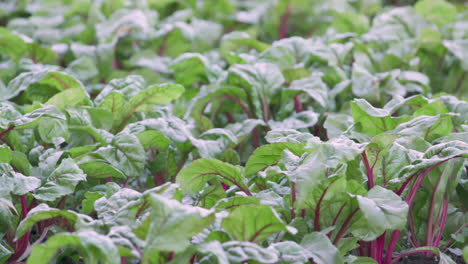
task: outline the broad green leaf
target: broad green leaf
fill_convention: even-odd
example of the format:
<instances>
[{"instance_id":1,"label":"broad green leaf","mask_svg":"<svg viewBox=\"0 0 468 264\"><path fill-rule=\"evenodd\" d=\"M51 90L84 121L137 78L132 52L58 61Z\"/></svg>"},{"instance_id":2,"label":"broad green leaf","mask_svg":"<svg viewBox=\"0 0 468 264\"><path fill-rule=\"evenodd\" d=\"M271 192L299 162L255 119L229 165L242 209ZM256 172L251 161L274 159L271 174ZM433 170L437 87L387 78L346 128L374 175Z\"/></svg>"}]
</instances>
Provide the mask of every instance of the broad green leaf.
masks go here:
<instances>
[{"instance_id":1,"label":"broad green leaf","mask_svg":"<svg viewBox=\"0 0 468 264\"><path fill-rule=\"evenodd\" d=\"M255 111L255 113L258 118L263 117L268 114L264 111L268 103L268 98L279 92L285 80L280 70L276 65L269 63L257 63L253 65L245 65L237 64L232 66L229 70L228 81L232 84L245 89L249 99L249 104L253 104Z\"/></svg>"},{"instance_id":2,"label":"broad green leaf","mask_svg":"<svg viewBox=\"0 0 468 264\"><path fill-rule=\"evenodd\" d=\"M104 196L102 193L96 192L91 192L89 191L84 194L85 200L84 198L81 204L81 208L80 212L88 215L92 213L95 209L94 205L95 201L99 199Z\"/></svg>"},{"instance_id":3,"label":"broad green leaf","mask_svg":"<svg viewBox=\"0 0 468 264\"><path fill-rule=\"evenodd\" d=\"M309 96L321 106L325 108L328 104L328 94L327 96L328 89L326 85L319 76L313 76L301 79L293 81L288 89L295 90L305 92Z\"/></svg>"},{"instance_id":4,"label":"broad green leaf","mask_svg":"<svg viewBox=\"0 0 468 264\"><path fill-rule=\"evenodd\" d=\"M344 261L339 253L338 249L334 246L326 235L318 232L314 232L309 234L304 237L300 244L304 248L307 253L308 257L313 259L315 263L320 264L324 264L333 263L337 264L344 263Z\"/></svg>"},{"instance_id":5,"label":"broad green leaf","mask_svg":"<svg viewBox=\"0 0 468 264\"><path fill-rule=\"evenodd\" d=\"M57 217L62 217L69 221L73 226L78 217L77 213L69 210L62 210L49 207L46 203L41 203L28 212L27 216L20 222L16 230L15 237L17 239L23 236L30 229L37 223L43 220L49 219Z\"/></svg>"},{"instance_id":6,"label":"broad green leaf","mask_svg":"<svg viewBox=\"0 0 468 264\"><path fill-rule=\"evenodd\" d=\"M444 46L460 61L464 70L467 71L468 69L467 55L468 47L468 41L467 39L464 39L460 40L444 40L443 43Z\"/></svg>"},{"instance_id":7,"label":"broad green leaf","mask_svg":"<svg viewBox=\"0 0 468 264\"><path fill-rule=\"evenodd\" d=\"M371 136L374 136L381 133L391 130L395 129L397 125L406 121L410 118L408 117L393 117L391 116L396 110L395 106L391 108L392 104L390 103L386 105L390 107L378 108L373 107L370 103L363 99L355 99L351 104L351 110L354 121L356 123L355 126L358 132L363 132Z\"/></svg>"},{"instance_id":8,"label":"broad green leaf","mask_svg":"<svg viewBox=\"0 0 468 264\"><path fill-rule=\"evenodd\" d=\"M0 162L5 163L9 163L12 159L13 155L11 149L6 145L0 145Z\"/></svg>"},{"instance_id":9,"label":"broad green leaf","mask_svg":"<svg viewBox=\"0 0 468 264\"><path fill-rule=\"evenodd\" d=\"M122 188L122 189L116 192L109 197L102 197L94 202L94 208L97 212L98 216L103 222L105 224L109 226L126 225L134 228L135 222L135 217L137 213L138 209L143 203L142 194L134 190L126 188Z\"/></svg>"},{"instance_id":10,"label":"broad green leaf","mask_svg":"<svg viewBox=\"0 0 468 264\"><path fill-rule=\"evenodd\" d=\"M355 13L351 13L345 12L347 13L337 13L334 15L333 22L331 26L337 30L337 31L342 33L353 32L360 34L366 33L369 29L369 18L364 15Z\"/></svg>"},{"instance_id":11,"label":"broad green leaf","mask_svg":"<svg viewBox=\"0 0 468 264\"><path fill-rule=\"evenodd\" d=\"M267 124L269 125L271 129L275 130L276 129L306 129L311 127L317 123L319 116L320 115L312 111L303 111L299 113L294 113L289 117L281 121L271 121Z\"/></svg>"},{"instance_id":12,"label":"broad green leaf","mask_svg":"<svg viewBox=\"0 0 468 264\"><path fill-rule=\"evenodd\" d=\"M74 106L81 105L88 105L89 103L89 96L83 88L79 87L77 87L68 89L56 94L52 97L46 102L45 101L45 105L54 105L61 109Z\"/></svg>"},{"instance_id":13,"label":"broad green leaf","mask_svg":"<svg viewBox=\"0 0 468 264\"><path fill-rule=\"evenodd\" d=\"M119 126L117 127L118 131L122 130L124 126L132 115L136 112L149 112L154 110L155 105L162 105L167 104L176 99L180 97L185 90L182 86L175 84L164 84L160 85L155 85L148 88L138 93L125 104L118 115L121 122Z\"/></svg>"},{"instance_id":14,"label":"broad green leaf","mask_svg":"<svg viewBox=\"0 0 468 264\"><path fill-rule=\"evenodd\" d=\"M71 194L75 191L75 187L77 186L79 182L86 180L86 176L83 172L78 166L73 159L68 158L63 160L57 168L48 176L43 185L36 190L33 195L36 199L46 201L53 201L63 196Z\"/></svg>"},{"instance_id":15,"label":"broad green leaf","mask_svg":"<svg viewBox=\"0 0 468 264\"><path fill-rule=\"evenodd\" d=\"M259 243L268 237L282 231L286 231L287 227L272 208L266 205L258 205L254 206L240 206L234 209L229 215L229 216L223 219L222 226L226 231L229 234L236 240L247 241Z\"/></svg>"},{"instance_id":16,"label":"broad green leaf","mask_svg":"<svg viewBox=\"0 0 468 264\"><path fill-rule=\"evenodd\" d=\"M150 24L144 12L140 10L130 10L122 9L113 13L109 19L100 23L95 25L96 34L100 41L105 42L111 42L115 38L119 38L135 31L142 34L147 34L150 28Z\"/></svg>"},{"instance_id":17,"label":"broad green leaf","mask_svg":"<svg viewBox=\"0 0 468 264\"><path fill-rule=\"evenodd\" d=\"M94 153L98 154L105 163L111 166L115 169L123 172L126 177L136 177L140 176L144 168L146 156L144 150L136 136L123 132L116 135L108 146L102 147L95 151Z\"/></svg>"},{"instance_id":18,"label":"broad green leaf","mask_svg":"<svg viewBox=\"0 0 468 264\"><path fill-rule=\"evenodd\" d=\"M361 257L351 256L347 256L347 263L358 264L378 264L375 260L369 257Z\"/></svg>"},{"instance_id":19,"label":"broad green leaf","mask_svg":"<svg viewBox=\"0 0 468 264\"><path fill-rule=\"evenodd\" d=\"M12 32L4 28L0 28L0 53L8 55L15 59L18 59L20 55L21 55L26 52L27 48L27 46L23 39Z\"/></svg>"},{"instance_id":20,"label":"broad green leaf","mask_svg":"<svg viewBox=\"0 0 468 264\"><path fill-rule=\"evenodd\" d=\"M170 141L166 136L165 138L164 134L158 131L150 130L148 130L141 133L137 134L137 138L138 138L142 146L145 150L151 148L164 149L168 147L170 143Z\"/></svg>"},{"instance_id":21,"label":"broad green leaf","mask_svg":"<svg viewBox=\"0 0 468 264\"><path fill-rule=\"evenodd\" d=\"M260 204L260 200L258 198L249 196L247 197L240 197L234 196L236 197L231 197L219 200L215 207L217 209L232 210L240 206L258 205Z\"/></svg>"},{"instance_id":22,"label":"broad green leaf","mask_svg":"<svg viewBox=\"0 0 468 264\"><path fill-rule=\"evenodd\" d=\"M353 119L351 116L343 114L337 114L332 113L328 114L326 119L323 125L326 130L327 130L327 134L328 138L333 138L338 137L344 133L353 123Z\"/></svg>"},{"instance_id":23,"label":"broad green leaf","mask_svg":"<svg viewBox=\"0 0 468 264\"><path fill-rule=\"evenodd\" d=\"M47 106L40 108L24 115L15 118L6 122L9 125L4 127L4 131L9 127L14 127L15 130L24 129L28 129L36 127L39 123L40 119L43 117L47 117L51 118L56 119L66 120L66 116L62 113L54 106Z\"/></svg>"},{"instance_id":24,"label":"broad green leaf","mask_svg":"<svg viewBox=\"0 0 468 264\"><path fill-rule=\"evenodd\" d=\"M347 138L343 137L335 138L327 142L322 142L316 137L310 139L305 147L307 153L301 157L287 156L285 151L284 162L287 169L285 173L291 181L296 183L298 187L299 195L297 199L297 206L302 207L309 199L314 190L320 182L326 179L327 170L337 168L343 163L354 160L356 156L362 153L364 149L364 144L359 144Z\"/></svg>"},{"instance_id":25,"label":"broad green leaf","mask_svg":"<svg viewBox=\"0 0 468 264\"><path fill-rule=\"evenodd\" d=\"M259 51L263 51L264 49L268 48L268 44L258 41L245 32L236 31L228 34L224 35L221 41L220 49L223 56L227 56L231 52L237 51L235 52L247 51L251 49L255 49Z\"/></svg>"},{"instance_id":26,"label":"broad green leaf","mask_svg":"<svg viewBox=\"0 0 468 264\"><path fill-rule=\"evenodd\" d=\"M189 53L185 53L172 62L170 67L174 72L174 77L177 83L182 84L180 85L188 86L197 82L207 82L213 78L213 74L210 68L210 64L207 58L201 54Z\"/></svg>"},{"instance_id":27,"label":"broad green leaf","mask_svg":"<svg viewBox=\"0 0 468 264\"><path fill-rule=\"evenodd\" d=\"M67 72L69 72L74 76L76 76L79 80L83 81L87 81L99 75L99 72L96 64L94 60L89 56L84 56L78 58L70 63L67 67Z\"/></svg>"},{"instance_id":28,"label":"broad green leaf","mask_svg":"<svg viewBox=\"0 0 468 264\"><path fill-rule=\"evenodd\" d=\"M68 89L83 89L83 86L81 82L66 73L57 71L51 71L47 69L42 69L42 70L27 72L22 73L19 75L8 84L7 89L8 94L4 94L0 99L7 100L16 97L20 93L28 89L30 89L29 93L35 92L36 89L38 93L42 86L52 87L54 90L47 94L47 98L49 98L61 91Z\"/></svg>"},{"instance_id":29,"label":"broad green leaf","mask_svg":"<svg viewBox=\"0 0 468 264\"><path fill-rule=\"evenodd\" d=\"M265 145L255 150L255 151L250 157L245 167L245 172L246 176L250 176L270 166L277 164L281 160L281 156L284 150L288 149L288 150L297 155L302 155L303 151L304 144L296 143L272 143L274 144Z\"/></svg>"},{"instance_id":30,"label":"broad green leaf","mask_svg":"<svg viewBox=\"0 0 468 264\"><path fill-rule=\"evenodd\" d=\"M139 92L143 90L146 86L146 81L142 76L136 75L130 75L124 78L114 79L109 82L96 97L94 101L97 105L101 105L106 97L113 92L119 92L123 94L125 98L130 98L134 96Z\"/></svg>"},{"instance_id":31,"label":"broad green leaf","mask_svg":"<svg viewBox=\"0 0 468 264\"><path fill-rule=\"evenodd\" d=\"M0 198L0 232L5 232L9 229L14 227L16 224L16 219L20 214L16 209L13 203L9 197L7 196L9 198L3 198L6 194L2 192L0 192L1 197Z\"/></svg>"},{"instance_id":32,"label":"broad green leaf","mask_svg":"<svg viewBox=\"0 0 468 264\"><path fill-rule=\"evenodd\" d=\"M152 86L136 94L133 98L129 100L128 105L124 110L124 113L136 112L144 112L152 110L151 105L162 105L170 103L173 100L177 99L185 90L182 86L173 84L164 84ZM125 114L122 116L126 116Z\"/></svg>"},{"instance_id":33,"label":"broad green leaf","mask_svg":"<svg viewBox=\"0 0 468 264\"><path fill-rule=\"evenodd\" d=\"M203 159L199 159L192 162L186 167L180 171L176 178L176 182L180 185L183 191L191 195L197 195L206 185L210 180L216 178L221 181L230 186L235 185L244 192L249 193L244 177L240 168L220 161L215 159L209 159L205 158Z\"/></svg>"},{"instance_id":34,"label":"broad green leaf","mask_svg":"<svg viewBox=\"0 0 468 264\"><path fill-rule=\"evenodd\" d=\"M414 7L416 12L428 20L437 25L440 26L453 22L456 18L457 14L457 10L455 6L447 1L443 0L421 0L416 3Z\"/></svg>"},{"instance_id":35,"label":"broad green leaf","mask_svg":"<svg viewBox=\"0 0 468 264\"><path fill-rule=\"evenodd\" d=\"M69 130L66 121L63 120L46 117L40 120L38 126L38 131L41 138L43 142L49 143L53 143L55 138L63 138L66 140L68 140L70 136Z\"/></svg>"},{"instance_id":36,"label":"broad green leaf","mask_svg":"<svg viewBox=\"0 0 468 264\"><path fill-rule=\"evenodd\" d=\"M366 196L356 196L360 209L363 213L364 221L359 221L354 228L352 226L352 234L366 241L370 241L375 239L387 230L404 229L406 224L408 211L408 204L393 192L379 186L375 186L368 192Z\"/></svg>"},{"instance_id":37,"label":"broad green leaf","mask_svg":"<svg viewBox=\"0 0 468 264\"><path fill-rule=\"evenodd\" d=\"M150 256L155 252L162 251L168 251L181 252L189 246L191 238L213 223L215 219L214 211L182 204L177 201L168 199L163 196L156 194L152 194L148 197L151 208L151 223L146 238L146 244L143 250L143 262L147 261Z\"/></svg>"},{"instance_id":38,"label":"broad green leaf","mask_svg":"<svg viewBox=\"0 0 468 264\"><path fill-rule=\"evenodd\" d=\"M53 236L46 241L46 243L34 246L28 259L27 263L49 264L61 248L71 247L78 251L78 252L83 258L84 262L89 263L96 263L111 264L120 263L120 259L117 248L109 237L100 234L92 230L85 230L74 233L60 233Z\"/></svg>"},{"instance_id":39,"label":"broad green leaf","mask_svg":"<svg viewBox=\"0 0 468 264\"><path fill-rule=\"evenodd\" d=\"M272 244L268 247L275 249L278 253L279 251L279 259L280 263L305 263L309 260L309 255L304 248L300 245L292 241L282 241L284 242L280 242Z\"/></svg>"},{"instance_id":40,"label":"broad green leaf","mask_svg":"<svg viewBox=\"0 0 468 264\"><path fill-rule=\"evenodd\" d=\"M230 262L238 263L242 263L248 261L254 261L258 263L278 263L279 257L279 252L273 248L263 248L255 243L243 241L231 241L223 243L223 247L228 256Z\"/></svg>"},{"instance_id":41,"label":"broad green leaf","mask_svg":"<svg viewBox=\"0 0 468 264\"><path fill-rule=\"evenodd\" d=\"M29 192L33 191L39 187L41 183L40 179L33 176L26 176L18 172L15 172L12 166L8 164L4 163L0 163L0 185L5 190L0 192L0 196L3 193L11 193L15 195L24 195Z\"/></svg>"},{"instance_id":42,"label":"broad green leaf","mask_svg":"<svg viewBox=\"0 0 468 264\"><path fill-rule=\"evenodd\" d=\"M8 245L2 240L0 243L0 262L6 262L13 253L14 253L12 248Z\"/></svg>"},{"instance_id":43,"label":"broad green leaf","mask_svg":"<svg viewBox=\"0 0 468 264\"><path fill-rule=\"evenodd\" d=\"M465 261L468 261L468 246L465 246L463 249L463 257Z\"/></svg>"},{"instance_id":44,"label":"broad green leaf","mask_svg":"<svg viewBox=\"0 0 468 264\"><path fill-rule=\"evenodd\" d=\"M100 108L107 110L115 115L119 115L123 108L125 104L125 98L123 94L118 92L112 92L106 96L100 106Z\"/></svg>"}]
</instances>

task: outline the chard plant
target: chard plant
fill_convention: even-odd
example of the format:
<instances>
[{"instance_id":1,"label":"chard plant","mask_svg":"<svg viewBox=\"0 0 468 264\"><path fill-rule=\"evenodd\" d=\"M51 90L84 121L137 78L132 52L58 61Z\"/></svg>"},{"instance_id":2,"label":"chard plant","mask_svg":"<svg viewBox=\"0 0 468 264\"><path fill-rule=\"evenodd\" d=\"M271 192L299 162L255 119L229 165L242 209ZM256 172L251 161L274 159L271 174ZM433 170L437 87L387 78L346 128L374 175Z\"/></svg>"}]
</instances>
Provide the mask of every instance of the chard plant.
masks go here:
<instances>
[{"instance_id":1,"label":"chard plant","mask_svg":"<svg viewBox=\"0 0 468 264\"><path fill-rule=\"evenodd\" d=\"M20 1L6 0L0 4L0 263L107 263L111 264L242 263L388 264L408 263L410 257L421 263L462 263L468 260L468 191L467 180L468 136L468 77L468 15L465 3L441 0L397 1L365 0L219 0L215 1L57 0Z\"/></svg>"}]
</instances>

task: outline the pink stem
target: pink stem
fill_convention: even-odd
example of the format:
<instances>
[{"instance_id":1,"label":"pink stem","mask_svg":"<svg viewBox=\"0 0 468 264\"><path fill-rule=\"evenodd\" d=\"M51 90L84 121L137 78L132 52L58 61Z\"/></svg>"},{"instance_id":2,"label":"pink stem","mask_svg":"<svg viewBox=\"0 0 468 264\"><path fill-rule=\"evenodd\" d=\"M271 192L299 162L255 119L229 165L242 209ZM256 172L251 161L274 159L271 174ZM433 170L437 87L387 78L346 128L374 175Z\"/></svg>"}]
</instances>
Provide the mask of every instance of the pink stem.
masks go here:
<instances>
[{"instance_id":1,"label":"pink stem","mask_svg":"<svg viewBox=\"0 0 468 264\"><path fill-rule=\"evenodd\" d=\"M418 191L426 175L431 172L431 171L437 167L450 159L446 159L446 160L441 161L425 170L421 175L419 175L415 183L410 190L409 194L408 195L405 200L411 209L411 205L413 201L417 191ZM387 254L384 263L386 264L390 264L392 261L392 256L401 231L400 230L397 230L393 231L389 245L387 249ZM455 158L459 156L455 156L454 158Z\"/></svg>"},{"instance_id":2,"label":"pink stem","mask_svg":"<svg viewBox=\"0 0 468 264\"><path fill-rule=\"evenodd\" d=\"M341 228L337 234L333 242L334 245L337 245L339 241L345 233L348 228L351 221L354 215L358 212L358 208L357 208L347 217Z\"/></svg>"},{"instance_id":3,"label":"pink stem","mask_svg":"<svg viewBox=\"0 0 468 264\"><path fill-rule=\"evenodd\" d=\"M298 97L299 96L294 96L294 100L295 110L297 113L302 112L302 106L300 101Z\"/></svg>"},{"instance_id":4,"label":"pink stem","mask_svg":"<svg viewBox=\"0 0 468 264\"><path fill-rule=\"evenodd\" d=\"M435 247L439 247L446 221L448 209L448 205L449 203L448 198L445 198L444 201L442 215L440 223L439 232L436 238L433 243L434 248Z\"/></svg>"},{"instance_id":5,"label":"pink stem","mask_svg":"<svg viewBox=\"0 0 468 264\"><path fill-rule=\"evenodd\" d=\"M4 131L0 133L0 139L11 131L15 128L15 126L11 126L13 127L10 127Z\"/></svg>"},{"instance_id":6,"label":"pink stem","mask_svg":"<svg viewBox=\"0 0 468 264\"><path fill-rule=\"evenodd\" d=\"M319 200L315 209L314 222L314 231L317 232L320 230L320 215L321 203L323 200L328 191L329 187L330 189L331 183L323 192Z\"/></svg>"},{"instance_id":7,"label":"pink stem","mask_svg":"<svg viewBox=\"0 0 468 264\"><path fill-rule=\"evenodd\" d=\"M437 189L439 188L443 175L440 175L437 182L432 195L431 204L429 210L429 216L427 224L426 241L426 245L428 246L432 246L433 238L433 231L434 226L433 225L433 221L437 197Z\"/></svg>"},{"instance_id":8,"label":"pink stem","mask_svg":"<svg viewBox=\"0 0 468 264\"><path fill-rule=\"evenodd\" d=\"M289 1L288 0L287 8L284 14L281 19L281 23L279 29L279 39L283 39L283 38L287 37L288 25L288 21L291 11L291 9Z\"/></svg>"},{"instance_id":9,"label":"pink stem","mask_svg":"<svg viewBox=\"0 0 468 264\"><path fill-rule=\"evenodd\" d=\"M364 165L365 163L367 177L368 179L368 189L372 189L374 186L374 178L373 171L370 165L365 151L362 154Z\"/></svg>"},{"instance_id":10,"label":"pink stem","mask_svg":"<svg viewBox=\"0 0 468 264\"><path fill-rule=\"evenodd\" d=\"M293 220L296 216L295 208L296 196L296 186L295 182L291 182L291 214L291 220Z\"/></svg>"}]
</instances>

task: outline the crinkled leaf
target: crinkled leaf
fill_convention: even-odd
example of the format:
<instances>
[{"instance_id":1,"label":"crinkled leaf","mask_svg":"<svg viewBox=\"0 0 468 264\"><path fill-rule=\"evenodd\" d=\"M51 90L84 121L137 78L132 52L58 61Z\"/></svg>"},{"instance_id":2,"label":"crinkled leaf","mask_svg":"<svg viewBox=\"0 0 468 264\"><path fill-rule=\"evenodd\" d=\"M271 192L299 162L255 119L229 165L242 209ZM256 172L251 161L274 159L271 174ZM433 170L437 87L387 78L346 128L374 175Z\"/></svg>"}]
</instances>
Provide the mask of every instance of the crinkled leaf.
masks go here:
<instances>
[{"instance_id":1,"label":"crinkled leaf","mask_svg":"<svg viewBox=\"0 0 468 264\"><path fill-rule=\"evenodd\" d=\"M60 233L53 236L46 241L46 243L34 246L28 259L28 263L48 264L58 252L61 248L70 247L74 248L83 256L85 263L96 263L101 262L107 264L121 263L117 248L109 237L100 234L91 230L84 230L73 233Z\"/></svg>"},{"instance_id":2,"label":"crinkled leaf","mask_svg":"<svg viewBox=\"0 0 468 264\"><path fill-rule=\"evenodd\" d=\"M50 175L45 181L45 183L35 191L33 195L36 199L46 201L53 201L63 196L68 195L74 192L76 187L80 181L86 181L86 176L83 172L78 166L73 159L68 158L63 160L60 164Z\"/></svg>"},{"instance_id":3,"label":"crinkled leaf","mask_svg":"<svg viewBox=\"0 0 468 264\"><path fill-rule=\"evenodd\" d=\"M274 165L280 161L283 150L287 149L297 155L302 155L303 151L304 144L296 143L280 143L280 142L262 146L255 150L255 151L250 157L245 167L245 172L246 176L250 176L270 166Z\"/></svg>"},{"instance_id":4,"label":"crinkled leaf","mask_svg":"<svg viewBox=\"0 0 468 264\"><path fill-rule=\"evenodd\" d=\"M12 194L19 195L24 195L29 192L33 191L39 187L41 183L40 179L33 176L26 176L18 172L15 172L12 167L8 164L4 163L0 163L0 185L7 193L11 192Z\"/></svg>"},{"instance_id":5,"label":"crinkled leaf","mask_svg":"<svg viewBox=\"0 0 468 264\"><path fill-rule=\"evenodd\" d=\"M185 168L181 170L177 176L176 181L181 187L183 191L192 195L198 194L207 184L211 179L216 178L228 185L235 185L244 190L248 191L243 174L240 168L220 161L215 159L209 159L205 158L203 159L199 159L192 162Z\"/></svg>"},{"instance_id":6,"label":"crinkled leaf","mask_svg":"<svg viewBox=\"0 0 468 264\"><path fill-rule=\"evenodd\" d=\"M375 186L368 192L366 196L356 196L361 211L362 211L365 221L361 221L357 223L355 228L352 229L352 234L366 241L370 241L375 239L387 230L404 229L406 224L408 211L408 204L393 192L379 186Z\"/></svg>"},{"instance_id":7,"label":"crinkled leaf","mask_svg":"<svg viewBox=\"0 0 468 264\"><path fill-rule=\"evenodd\" d=\"M151 252L160 251L169 251L180 252L186 249L190 244L190 239L213 223L215 219L214 211L192 206L184 205L175 200L171 200L163 196L155 194L150 194L149 199L151 210L151 223L146 238L146 244L143 250L143 261L147 260L151 256Z\"/></svg>"},{"instance_id":8,"label":"crinkled leaf","mask_svg":"<svg viewBox=\"0 0 468 264\"><path fill-rule=\"evenodd\" d=\"M49 207L46 203L41 203L28 212L27 216L20 222L16 230L15 237L17 239L21 237L30 229L37 223L44 220L57 217L61 217L69 221L73 225L78 218L77 213L69 210L62 210Z\"/></svg>"},{"instance_id":9,"label":"crinkled leaf","mask_svg":"<svg viewBox=\"0 0 468 264\"><path fill-rule=\"evenodd\" d=\"M286 231L287 227L272 208L266 205L257 205L255 206L240 206L236 208L230 213L228 217L224 218L222 224L223 228L231 235L233 239L237 240L254 242L258 243L272 235L282 231Z\"/></svg>"},{"instance_id":10,"label":"crinkled leaf","mask_svg":"<svg viewBox=\"0 0 468 264\"><path fill-rule=\"evenodd\" d=\"M40 70L22 73L19 75L8 84L7 89L8 93L2 95L1 99L5 100L13 98L30 87L34 84L42 85L46 85L50 87L53 87L55 92L50 93L49 96L52 97L56 93L68 89L83 89L83 84L73 77L64 72L52 71L45 69ZM41 86L33 86L35 87L30 89L40 89Z\"/></svg>"},{"instance_id":11,"label":"crinkled leaf","mask_svg":"<svg viewBox=\"0 0 468 264\"><path fill-rule=\"evenodd\" d=\"M305 236L300 243L307 253L308 257L313 259L315 263L320 264L336 263L337 264L344 263L344 261L339 253L338 249L334 246L326 235L318 232L314 232Z\"/></svg>"},{"instance_id":12,"label":"crinkled leaf","mask_svg":"<svg viewBox=\"0 0 468 264\"><path fill-rule=\"evenodd\" d=\"M144 168L145 162L145 152L138 139L136 136L126 133L122 132L115 136L112 141L108 146L102 147L95 151L106 163L110 165L114 168L118 170L123 172L125 176L130 177L138 177L142 172Z\"/></svg>"},{"instance_id":13,"label":"crinkled leaf","mask_svg":"<svg viewBox=\"0 0 468 264\"><path fill-rule=\"evenodd\" d=\"M240 263L245 262L250 260L255 261L261 263L277 263L279 259L278 253L274 248L270 248L266 249L256 244L251 242L241 241L228 241L230 242L223 243L223 247L227 254L230 261L236 263Z\"/></svg>"}]
</instances>

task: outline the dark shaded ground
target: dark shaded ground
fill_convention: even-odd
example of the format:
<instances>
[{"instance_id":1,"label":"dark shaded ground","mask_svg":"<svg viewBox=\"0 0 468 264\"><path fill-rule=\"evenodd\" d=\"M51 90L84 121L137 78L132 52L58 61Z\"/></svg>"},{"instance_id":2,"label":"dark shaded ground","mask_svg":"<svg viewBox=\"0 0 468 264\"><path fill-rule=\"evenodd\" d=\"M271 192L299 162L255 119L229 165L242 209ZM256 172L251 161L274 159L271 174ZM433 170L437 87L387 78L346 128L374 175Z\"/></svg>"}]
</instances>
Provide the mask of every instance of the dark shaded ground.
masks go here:
<instances>
[{"instance_id":1,"label":"dark shaded ground","mask_svg":"<svg viewBox=\"0 0 468 264\"><path fill-rule=\"evenodd\" d=\"M404 264L438 264L439 262L438 258L423 256L425 255L410 255L399 260L397 263ZM450 255L451 258L458 264L467 264L463 259L463 257L459 256Z\"/></svg>"}]
</instances>

